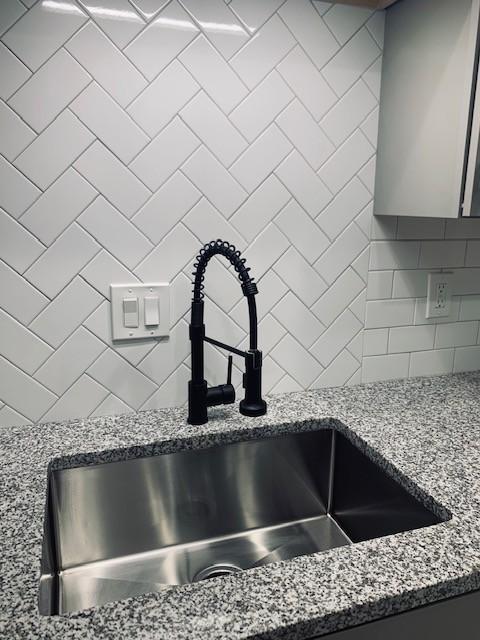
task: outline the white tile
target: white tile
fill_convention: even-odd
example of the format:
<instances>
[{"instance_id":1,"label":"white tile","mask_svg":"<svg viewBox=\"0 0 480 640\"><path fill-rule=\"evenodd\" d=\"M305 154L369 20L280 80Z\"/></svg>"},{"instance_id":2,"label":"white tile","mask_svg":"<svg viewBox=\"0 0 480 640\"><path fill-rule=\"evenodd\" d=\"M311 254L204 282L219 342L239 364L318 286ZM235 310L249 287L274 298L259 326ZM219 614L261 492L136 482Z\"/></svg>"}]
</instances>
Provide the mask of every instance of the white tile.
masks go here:
<instances>
[{"instance_id":1,"label":"white tile","mask_svg":"<svg viewBox=\"0 0 480 640\"><path fill-rule=\"evenodd\" d=\"M184 7L189 11L201 28L204 33L215 47L224 57L228 59L235 53L248 41L249 37L247 32L223 0L202 0L202 3L195 0L181 0Z\"/></svg>"},{"instance_id":2,"label":"white tile","mask_svg":"<svg viewBox=\"0 0 480 640\"><path fill-rule=\"evenodd\" d=\"M252 241L286 204L292 196L275 175L270 175L250 196L231 218L230 222L247 240Z\"/></svg>"},{"instance_id":3,"label":"white tile","mask_svg":"<svg viewBox=\"0 0 480 640\"><path fill-rule=\"evenodd\" d=\"M263 359L262 370L262 383L263 393L268 394L270 393L272 388L283 378L285 372L271 357L267 356Z\"/></svg>"},{"instance_id":4,"label":"white tile","mask_svg":"<svg viewBox=\"0 0 480 640\"><path fill-rule=\"evenodd\" d=\"M467 241L467 249L465 259L465 266L470 267L476 267L480 266L480 241Z\"/></svg>"},{"instance_id":5,"label":"white tile","mask_svg":"<svg viewBox=\"0 0 480 640\"><path fill-rule=\"evenodd\" d=\"M93 141L94 137L70 111L66 110L28 146L15 161L15 166L24 173L43 190L47 189L60 175Z\"/></svg>"},{"instance_id":6,"label":"white tile","mask_svg":"<svg viewBox=\"0 0 480 640\"><path fill-rule=\"evenodd\" d=\"M337 147L344 142L365 119L368 115L377 105L377 100L361 78L334 106L325 116L320 123L324 131Z\"/></svg>"},{"instance_id":7,"label":"white tile","mask_svg":"<svg viewBox=\"0 0 480 640\"><path fill-rule=\"evenodd\" d=\"M17 273L9 267L4 262L0 261L0 294L2 301L2 309L8 313L25 325L29 324L33 319L48 303L48 299ZM16 295L11 295L13 291Z\"/></svg>"},{"instance_id":8,"label":"white tile","mask_svg":"<svg viewBox=\"0 0 480 640\"><path fill-rule=\"evenodd\" d=\"M467 348L459 348L455 350L454 371L455 373L469 371L475 371L480 369L480 347L469 347Z\"/></svg>"},{"instance_id":9,"label":"white tile","mask_svg":"<svg viewBox=\"0 0 480 640\"><path fill-rule=\"evenodd\" d=\"M39 419L45 412L56 400L56 396L35 381L27 375L0 356L0 378L2 381L2 386L0 392L0 400L4 402L20 412L30 420L35 421Z\"/></svg>"},{"instance_id":10,"label":"white tile","mask_svg":"<svg viewBox=\"0 0 480 640\"><path fill-rule=\"evenodd\" d=\"M108 394L108 390L103 387L86 375L83 375L55 404L43 417L42 421L44 422L87 417L105 398Z\"/></svg>"},{"instance_id":11,"label":"white tile","mask_svg":"<svg viewBox=\"0 0 480 640\"><path fill-rule=\"evenodd\" d=\"M66 48L88 72L121 106L125 107L147 86L147 82L139 72L129 61L93 23L89 22L67 43Z\"/></svg>"},{"instance_id":12,"label":"white tile","mask_svg":"<svg viewBox=\"0 0 480 640\"><path fill-rule=\"evenodd\" d=\"M419 268L433 268L456 267L464 266L465 248L465 241L459 240L451 240L449 241L425 241L421 243L419 263Z\"/></svg>"},{"instance_id":13,"label":"white tile","mask_svg":"<svg viewBox=\"0 0 480 640\"><path fill-rule=\"evenodd\" d=\"M0 424L3 426L15 426L30 425L31 421L9 407L5 405L0 409Z\"/></svg>"},{"instance_id":14,"label":"white tile","mask_svg":"<svg viewBox=\"0 0 480 640\"><path fill-rule=\"evenodd\" d=\"M371 194L357 178L353 178L324 209L316 219L316 221L325 233L332 239L336 238L352 221L369 202L371 199Z\"/></svg>"},{"instance_id":15,"label":"white tile","mask_svg":"<svg viewBox=\"0 0 480 640\"><path fill-rule=\"evenodd\" d=\"M390 329L389 336L388 351L391 353L396 353L416 351L429 350L433 349L435 338L435 326L431 325L425 325L421 326L416 326L394 327Z\"/></svg>"},{"instance_id":16,"label":"white tile","mask_svg":"<svg viewBox=\"0 0 480 640\"><path fill-rule=\"evenodd\" d=\"M232 345L239 345L244 338L246 334L235 322L232 318L215 304L211 303L205 306L205 324L208 329L208 333L224 343Z\"/></svg>"},{"instance_id":17,"label":"white tile","mask_svg":"<svg viewBox=\"0 0 480 640\"><path fill-rule=\"evenodd\" d=\"M23 4L18 0L3 0L2 5L2 10L0 14L0 36L17 21L19 17L25 13L25 8Z\"/></svg>"},{"instance_id":18,"label":"white tile","mask_svg":"<svg viewBox=\"0 0 480 640\"><path fill-rule=\"evenodd\" d=\"M130 166L132 170L152 191L158 189L180 166L193 152L200 144L199 140L179 118L175 118L168 126L159 133L135 159Z\"/></svg>"},{"instance_id":19,"label":"white tile","mask_svg":"<svg viewBox=\"0 0 480 640\"><path fill-rule=\"evenodd\" d=\"M247 149L240 157L230 168L230 172L245 189L250 193L254 191L292 149L292 145L276 125L272 124L254 143L250 145Z\"/></svg>"},{"instance_id":20,"label":"white tile","mask_svg":"<svg viewBox=\"0 0 480 640\"><path fill-rule=\"evenodd\" d=\"M230 217L246 198L247 194L242 188L234 179L206 148L202 145L188 160L183 166L182 170L195 185L226 218Z\"/></svg>"},{"instance_id":21,"label":"white tile","mask_svg":"<svg viewBox=\"0 0 480 640\"><path fill-rule=\"evenodd\" d=\"M381 355L387 353L388 345L389 329L385 328L381 329L368 329L364 331L364 336L363 355L366 356Z\"/></svg>"},{"instance_id":22,"label":"white tile","mask_svg":"<svg viewBox=\"0 0 480 640\"><path fill-rule=\"evenodd\" d=\"M177 1L173 0L168 6L159 13L131 44L125 48L124 52L133 63L149 80L153 80L157 74L169 64L195 37L200 31Z\"/></svg>"},{"instance_id":23,"label":"white tile","mask_svg":"<svg viewBox=\"0 0 480 640\"><path fill-rule=\"evenodd\" d=\"M355 218L355 222L366 236L369 239L371 235L371 230L373 214L373 198L360 212Z\"/></svg>"},{"instance_id":24,"label":"white tile","mask_svg":"<svg viewBox=\"0 0 480 640\"><path fill-rule=\"evenodd\" d=\"M318 319L291 291L272 309L272 314L282 325L286 327L290 334L294 335L301 343L305 348L309 349L322 333L324 331L324 327Z\"/></svg>"},{"instance_id":25,"label":"white tile","mask_svg":"<svg viewBox=\"0 0 480 640\"><path fill-rule=\"evenodd\" d=\"M153 244L127 219L106 201L103 197L99 196L81 215L76 221L105 248L127 267L133 269L153 248Z\"/></svg>"},{"instance_id":26,"label":"white tile","mask_svg":"<svg viewBox=\"0 0 480 640\"><path fill-rule=\"evenodd\" d=\"M480 293L480 269L470 268L465 268L454 271L454 286L453 288L455 295L471 295Z\"/></svg>"},{"instance_id":27,"label":"white tile","mask_svg":"<svg viewBox=\"0 0 480 640\"><path fill-rule=\"evenodd\" d=\"M26 227L38 238L44 243L48 245L52 243L95 197L97 194L96 190L73 169L69 169L59 177L34 203L21 217L21 223Z\"/></svg>"},{"instance_id":28,"label":"white tile","mask_svg":"<svg viewBox=\"0 0 480 640\"><path fill-rule=\"evenodd\" d=\"M374 108L361 125L361 129L368 139L372 145L376 148L378 141L379 117L379 107Z\"/></svg>"},{"instance_id":29,"label":"white tile","mask_svg":"<svg viewBox=\"0 0 480 640\"><path fill-rule=\"evenodd\" d=\"M370 245L367 245L366 247L352 263L352 267L356 272L363 280L368 285L368 267L369 261Z\"/></svg>"},{"instance_id":30,"label":"white tile","mask_svg":"<svg viewBox=\"0 0 480 640\"><path fill-rule=\"evenodd\" d=\"M295 200L291 200L287 205L280 213L275 222L307 261L311 263L317 259L329 245L328 239L319 228L298 204Z\"/></svg>"},{"instance_id":31,"label":"white tile","mask_svg":"<svg viewBox=\"0 0 480 640\"><path fill-rule=\"evenodd\" d=\"M323 182L298 152L294 150L275 171L275 173L304 209L313 217L317 216L324 208L331 199L332 195Z\"/></svg>"},{"instance_id":32,"label":"white tile","mask_svg":"<svg viewBox=\"0 0 480 640\"><path fill-rule=\"evenodd\" d=\"M133 412L133 409L113 394L109 394L96 408L90 415L90 417L94 417L118 415L128 414Z\"/></svg>"},{"instance_id":33,"label":"white tile","mask_svg":"<svg viewBox=\"0 0 480 640\"><path fill-rule=\"evenodd\" d=\"M46 249L28 230L23 227L7 214L0 209L0 254L3 260L13 268L21 273L31 265L41 254Z\"/></svg>"},{"instance_id":34,"label":"white tile","mask_svg":"<svg viewBox=\"0 0 480 640\"><path fill-rule=\"evenodd\" d=\"M370 235L371 240L378 240L395 239L396 237L397 225L398 217L378 216L372 216L372 223Z\"/></svg>"},{"instance_id":35,"label":"white tile","mask_svg":"<svg viewBox=\"0 0 480 640\"><path fill-rule=\"evenodd\" d=\"M58 395L62 395L81 375L107 347L91 333L81 326L66 340L36 372L34 378Z\"/></svg>"},{"instance_id":36,"label":"white tile","mask_svg":"<svg viewBox=\"0 0 480 640\"><path fill-rule=\"evenodd\" d=\"M347 268L339 277L325 292L312 307L312 310L322 323L329 326L340 314L365 288L365 283L352 268Z\"/></svg>"},{"instance_id":37,"label":"white tile","mask_svg":"<svg viewBox=\"0 0 480 640\"><path fill-rule=\"evenodd\" d=\"M230 113L229 118L251 143L275 118L287 105L294 97L293 93L277 71L274 70Z\"/></svg>"},{"instance_id":38,"label":"white tile","mask_svg":"<svg viewBox=\"0 0 480 640\"><path fill-rule=\"evenodd\" d=\"M143 130L153 137L163 129L173 118L177 113L195 94L200 89L198 84L182 64L175 60L163 70L129 106L127 111Z\"/></svg>"},{"instance_id":39,"label":"white tile","mask_svg":"<svg viewBox=\"0 0 480 640\"><path fill-rule=\"evenodd\" d=\"M271 355L278 364L285 370L304 388L308 387L318 376L322 372L322 367L315 358L313 358L307 350L288 333L272 351Z\"/></svg>"},{"instance_id":40,"label":"white tile","mask_svg":"<svg viewBox=\"0 0 480 640\"><path fill-rule=\"evenodd\" d=\"M31 375L49 356L54 350L12 317L0 310L0 354L26 373Z\"/></svg>"},{"instance_id":41,"label":"white tile","mask_svg":"<svg viewBox=\"0 0 480 640\"><path fill-rule=\"evenodd\" d=\"M190 378L190 371L182 364L141 407L142 410L181 406L185 404L187 400L187 396L188 382Z\"/></svg>"},{"instance_id":42,"label":"white tile","mask_svg":"<svg viewBox=\"0 0 480 640\"><path fill-rule=\"evenodd\" d=\"M350 311L351 311L363 325L365 321L366 309L367 300L366 302L366 290L363 290L357 297L349 306Z\"/></svg>"},{"instance_id":43,"label":"white tile","mask_svg":"<svg viewBox=\"0 0 480 640\"><path fill-rule=\"evenodd\" d=\"M281 255L285 252L289 245L287 238L271 223L262 233L257 236L253 243L249 245L243 256L246 260L247 264L251 267L256 280L258 281Z\"/></svg>"},{"instance_id":44,"label":"white tile","mask_svg":"<svg viewBox=\"0 0 480 640\"><path fill-rule=\"evenodd\" d=\"M136 176L115 157L107 148L97 140L75 163L74 167L108 200L117 208L129 218L147 201L151 194L149 190L138 180Z\"/></svg>"},{"instance_id":45,"label":"white tile","mask_svg":"<svg viewBox=\"0 0 480 640\"><path fill-rule=\"evenodd\" d=\"M91 81L91 77L65 49L61 49L36 72L12 97L9 102L13 109L32 127L39 132L52 122L68 105Z\"/></svg>"},{"instance_id":46,"label":"white tile","mask_svg":"<svg viewBox=\"0 0 480 640\"><path fill-rule=\"evenodd\" d=\"M464 218L446 221L445 238L448 239L465 239L480 238L480 219Z\"/></svg>"},{"instance_id":47,"label":"white tile","mask_svg":"<svg viewBox=\"0 0 480 640\"><path fill-rule=\"evenodd\" d=\"M381 80L382 60L380 56L364 73L362 76L363 79L378 101L380 101Z\"/></svg>"},{"instance_id":48,"label":"white tile","mask_svg":"<svg viewBox=\"0 0 480 640\"><path fill-rule=\"evenodd\" d=\"M325 331L319 338L311 348L311 352L320 362L325 367L329 365L363 327L362 323L354 316L349 309L346 309Z\"/></svg>"},{"instance_id":49,"label":"white tile","mask_svg":"<svg viewBox=\"0 0 480 640\"><path fill-rule=\"evenodd\" d=\"M383 49L384 43L384 32L386 15L386 11L375 11L371 17L366 24L369 31L377 43L379 47Z\"/></svg>"},{"instance_id":50,"label":"white tile","mask_svg":"<svg viewBox=\"0 0 480 640\"><path fill-rule=\"evenodd\" d=\"M88 368L87 373L99 383L111 391L130 406L137 409L156 390L156 385L112 350L108 349Z\"/></svg>"},{"instance_id":51,"label":"white tile","mask_svg":"<svg viewBox=\"0 0 480 640\"><path fill-rule=\"evenodd\" d=\"M414 299L415 303L415 312L413 324L417 325L436 324L440 324L453 322L457 322L459 317L460 297L456 296L453 296L449 315L444 317L430 318L426 319L426 298L418 298Z\"/></svg>"},{"instance_id":52,"label":"white tile","mask_svg":"<svg viewBox=\"0 0 480 640\"><path fill-rule=\"evenodd\" d=\"M337 97L321 74L303 51L301 47L297 45L279 65L277 69L298 97L316 120L320 120L337 101Z\"/></svg>"},{"instance_id":53,"label":"white tile","mask_svg":"<svg viewBox=\"0 0 480 640\"><path fill-rule=\"evenodd\" d=\"M375 188L376 164L376 155L373 155L367 162L358 172L358 177L373 196Z\"/></svg>"},{"instance_id":54,"label":"white tile","mask_svg":"<svg viewBox=\"0 0 480 640\"><path fill-rule=\"evenodd\" d=\"M397 234L397 240L415 240L424 239L428 240L439 239L443 239L445 231L445 220L441 219L429 218L421 219L423 218L399 217L398 219Z\"/></svg>"},{"instance_id":55,"label":"white tile","mask_svg":"<svg viewBox=\"0 0 480 640\"><path fill-rule=\"evenodd\" d=\"M278 125L315 171L319 168L335 150L334 146L314 120L310 114L301 104L298 100L294 100L280 115L276 120Z\"/></svg>"},{"instance_id":56,"label":"white tile","mask_svg":"<svg viewBox=\"0 0 480 640\"><path fill-rule=\"evenodd\" d=\"M345 185L361 168L369 159L373 155L375 150L362 132L358 129L346 142L341 145L333 155L327 160L318 173L319 176L333 193L338 193Z\"/></svg>"},{"instance_id":57,"label":"white tile","mask_svg":"<svg viewBox=\"0 0 480 640\"><path fill-rule=\"evenodd\" d=\"M95 22L120 49L126 46L142 29L145 25L144 21L132 7L128 0L101 0L101 3L95 3L90 0L78 0L86 12L92 17Z\"/></svg>"},{"instance_id":58,"label":"white tile","mask_svg":"<svg viewBox=\"0 0 480 640\"><path fill-rule=\"evenodd\" d=\"M245 240L238 234L218 211L203 197L190 211L184 218L184 223L200 241L203 244L215 239L219 238L235 245L237 249L242 250L245 248Z\"/></svg>"},{"instance_id":59,"label":"white tile","mask_svg":"<svg viewBox=\"0 0 480 640\"><path fill-rule=\"evenodd\" d=\"M328 12L324 15L323 19L339 43L343 45L357 32L373 13L369 8L348 6L343 4L334 4Z\"/></svg>"},{"instance_id":60,"label":"white tile","mask_svg":"<svg viewBox=\"0 0 480 640\"><path fill-rule=\"evenodd\" d=\"M176 274L187 264L193 264L195 256L200 248L198 240L183 225L177 225L172 230L158 245L154 251L135 269L135 273L143 282L154 281L171 281Z\"/></svg>"},{"instance_id":61,"label":"white tile","mask_svg":"<svg viewBox=\"0 0 480 640\"><path fill-rule=\"evenodd\" d=\"M0 156L0 206L13 216L17 218L36 200L41 193L41 191L12 165Z\"/></svg>"},{"instance_id":62,"label":"white tile","mask_svg":"<svg viewBox=\"0 0 480 640\"><path fill-rule=\"evenodd\" d=\"M344 349L338 355L331 363L313 383L310 388L314 389L318 388L327 387L341 386L345 385L350 378L354 375L356 371L360 372L359 362L352 356L350 352Z\"/></svg>"},{"instance_id":63,"label":"white tile","mask_svg":"<svg viewBox=\"0 0 480 640\"><path fill-rule=\"evenodd\" d=\"M0 101L0 129L2 133L0 140L0 153L11 162L34 140L35 134L29 126L23 122L15 112L8 106L4 103Z\"/></svg>"},{"instance_id":64,"label":"white tile","mask_svg":"<svg viewBox=\"0 0 480 640\"><path fill-rule=\"evenodd\" d=\"M267 314L259 324L258 328L259 340L259 344L263 354L268 354L286 333L286 329L271 315ZM243 343L241 348L248 348L248 335Z\"/></svg>"},{"instance_id":65,"label":"white tile","mask_svg":"<svg viewBox=\"0 0 480 640\"><path fill-rule=\"evenodd\" d=\"M173 228L198 201L201 197L201 193L194 186L181 172L176 171L140 210L133 219L134 224L146 234L152 242L157 243Z\"/></svg>"},{"instance_id":66,"label":"white tile","mask_svg":"<svg viewBox=\"0 0 480 640\"><path fill-rule=\"evenodd\" d=\"M423 351L415 352L411 354L409 374L412 377L416 376L437 375L451 373L453 370L454 356L455 352L454 349L439 349L441 350Z\"/></svg>"},{"instance_id":67,"label":"white tile","mask_svg":"<svg viewBox=\"0 0 480 640\"><path fill-rule=\"evenodd\" d=\"M410 354L391 354L387 355L377 355L363 358L362 377L362 382L371 382L408 377L409 364Z\"/></svg>"},{"instance_id":68,"label":"white tile","mask_svg":"<svg viewBox=\"0 0 480 640\"><path fill-rule=\"evenodd\" d=\"M262 28L258 30L250 40L230 61L231 66L250 89L254 88L284 57L296 44L295 40L290 32L278 16L274 15Z\"/></svg>"},{"instance_id":69,"label":"white tile","mask_svg":"<svg viewBox=\"0 0 480 640\"><path fill-rule=\"evenodd\" d=\"M68 3L68 8L60 3L37 2L28 12L24 14L8 32L3 36L3 40L13 53L32 70L36 70L58 49L72 36L87 19L86 15L76 4Z\"/></svg>"},{"instance_id":70,"label":"white tile","mask_svg":"<svg viewBox=\"0 0 480 640\"><path fill-rule=\"evenodd\" d=\"M127 164L144 148L149 141L148 137L119 106L97 83L93 82L75 99L70 108L84 124L123 162Z\"/></svg>"},{"instance_id":71,"label":"white tile","mask_svg":"<svg viewBox=\"0 0 480 640\"><path fill-rule=\"evenodd\" d=\"M393 271L371 271L368 276L367 297L368 300L390 299L392 297Z\"/></svg>"},{"instance_id":72,"label":"white tile","mask_svg":"<svg viewBox=\"0 0 480 640\"><path fill-rule=\"evenodd\" d=\"M147 20L151 20L170 0L130 0L131 3L143 17Z\"/></svg>"},{"instance_id":73,"label":"white tile","mask_svg":"<svg viewBox=\"0 0 480 640\"><path fill-rule=\"evenodd\" d=\"M283 378L274 386L270 392L270 394L274 395L295 392L303 390L297 381L287 374L285 374Z\"/></svg>"},{"instance_id":74,"label":"white tile","mask_svg":"<svg viewBox=\"0 0 480 640\"><path fill-rule=\"evenodd\" d=\"M324 281L313 268L299 253L295 248L291 247L274 266L276 272L297 296L301 299L303 303L309 307L324 293L327 287Z\"/></svg>"},{"instance_id":75,"label":"white tile","mask_svg":"<svg viewBox=\"0 0 480 640\"><path fill-rule=\"evenodd\" d=\"M210 261L208 267L208 280L206 281L205 294L209 300L211 300L225 312L228 313L243 297L239 280L237 279L235 271L231 269L228 261L223 258L217 258ZM192 298L189 291L187 299ZM219 234L221 238L224 234ZM210 238L215 236L209 235ZM211 303L207 302L207 305Z\"/></svg>"},{"instance_id":76,"label":"white tile","mask_svg":"<svg viewBox=\"0 0 480 640\"><path fill-rule=\"evenodd\" d=\"M316 66L320 69L336 54L339 49L338 43L334 37L312 5L308 0L288 0L279 10L280 15Z\"/></svg>"},{"instance_id":77,"label":"white tile","mask_svg":"<svg viewBox=\"0 0 480 640\"><path fill-rule=\"evenodd\" d=\"M208 96L202 91L195 96L180 113L181 117L224 166L229 167L247 147L247 142L224 114Z\"/></svg>"},{"instance_id":78,"label":"white tile","mask_svg":"<svg viewBox=\"0 0 480 640\"><path fill-rule=\"evenodd\" d=\"M460 305L459 321L476 320L480 320L480 295L471 295L469 296L462 297Z\"/></svg>"},{"instance_id":79,"label":"white tile","mask_svg":"<svg viewBox=\"0 0 480 640\"><path fill-rule=\"evenodd\" d=\"M284 0L262 0L262 3L257 0L232 0L229 5L230 7L247 27L252 34L259 28L273 15L282 4Z\"/></svg>"},{"instance_id":80,"label":"white tile","mask_svg":"<svg viewBox=\"0 0 480 640\"><path fill-rule=\"evenodd\" d=\"M380 328L400 326L413 324L415 305L415 299L400 299L396 300L385 300L371 301L367 302L366 309L365 328Z\"/></svg>"},{"instance_id":81,"label":"white tile","mask_svg":"<svg viewBox=\"0 0 480 640\"><path fill-rule=\"evenodd\" d=\"M6 100L28 79L31 74L30 70L6 47L0 41L0 67L2 71L0 83L0 98Z\"/></svg>"},{"instance_id":82,"label":"white tile","mask_svg":"<svg viewBox=\"0 0 480 640\"><path fill-rule=\"evenodd\" d=\"M134 283L138 282L138 278L110 254L106 250L102 250L83 268L80 274L87 282L106 298L110 300L110 284Z\"/></svg>"},{"instance_id":83,"label":"white tile","mask_svg":"<svg viewBox=\"0 0 480 640\"><path fill-rule=\"evenodd\" d=\"M29 281L46 295L51 298L57 295L88 261L100 250L100 246L86 233L79 226L74 224L67 229L40 257L24 274Z\"/></svg>"},{"instance_id":84,"label":"white tile","mask_svg":"<svg viewBox=\"0 0 480 640\"><path fill-rule=\"evenodd\" d=\"M435 348L438 349L453 347L460 347L477 344L477 340L479 324L478 321L472 321L468 322L460 322L440 324L436 327Z\"/></svg>"},{"instance_id":85,"label":"white tile","mask_svg":"<svg viewBox=\"0 0 480 640\"><path fill-rule=\"evenodd\" d=\"M281 298L287 291L288 289L285 284L276 274L273 270L267 270L261 278L255 272L255 278L261 295L256 298L258 318L263 318L269 311ZM242 308L246 311L246 306L243 300Z\"/></svg>"},{"instance_id":86,"label":"white tile","mask_svg":"<svg viewBox=\"0 0 480 640\"><path fill-rule=\"evenodd\" d=\"M49 344L56 348L63 342L102 301L102 297L81 278L77 277L54 299L35 319L30 325L30 329Z\"/></svg>"},{"instance_id":87,"label":"white tile","mask_svg":"<svg viewBox=\"0 0 480 640\"><path fill-rule=\"evenodd\" d=\"M184 273L179 273L170 283L170 306L171 322L172 326L177 323L180 318L188 312L190 312L191 290L192 289L190 280Z\"/></svg>"},{"instance_id":88,"label":"white tile","mask_svg":"<svg viewBox=\"0 0 480 640\"><path fill-rule=\"evenodd\" d=\"M339 96L343 95L358 79L370 66L381 53L380 49L370 34L368 30L364 27L355 35L346 44L322 69L322 73L330 85Z\"/></svg>"},{"instance_id":89,"label":"white tile","mask_svg":"<svg viewBox=\"0 0 480 640\"><path fill-rule=\"evenodd\" d=\"M207 40L203 35L195 39L179 57L179 59L197 81L222 110L226 113L230 112L248 94L248 90L226 62Z\"/></svg>"},{"instance_id":90,"label":"white tile","mask_svg":"<svg viewBox=\"0 0 480 640\"><path fill-rule=\"evenodd\" d=\"M417 269L420 247L420 243L412 241L400 242L377 241L371 244L370 263L370 269L375 270L402 269Z\"/></svg>"}]
</instances>

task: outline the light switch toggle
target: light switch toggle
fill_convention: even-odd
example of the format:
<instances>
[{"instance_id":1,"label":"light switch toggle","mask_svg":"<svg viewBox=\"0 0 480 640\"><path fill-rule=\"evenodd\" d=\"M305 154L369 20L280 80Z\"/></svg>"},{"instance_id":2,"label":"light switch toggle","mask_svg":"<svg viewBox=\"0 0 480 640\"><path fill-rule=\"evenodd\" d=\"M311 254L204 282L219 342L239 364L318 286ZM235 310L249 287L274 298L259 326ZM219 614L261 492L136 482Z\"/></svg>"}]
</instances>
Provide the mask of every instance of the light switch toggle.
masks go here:
<instances>
[{"instance_id":1,"label":"light switch toggle","mask_svg":"<svg viewBox=\"0 0 480 640\"><path fill-rule=\"evenodd\" d=\"M144 322L147 327L156 326L160 324L159 311L159 298L156 296L146 296L144 299Z\"/></svg>"},{"instance_id":2,"label":"light switch toggle","mask_svg":"<svg viewBox=\"0 0 480 640\"><path fill-rule=\"evenodd\" d=\"M124 326L128 328L137 328L139 325L139 316L138 297L133 297L131 298L123 298L123 306Z\"/></svg>"}]
</instances>

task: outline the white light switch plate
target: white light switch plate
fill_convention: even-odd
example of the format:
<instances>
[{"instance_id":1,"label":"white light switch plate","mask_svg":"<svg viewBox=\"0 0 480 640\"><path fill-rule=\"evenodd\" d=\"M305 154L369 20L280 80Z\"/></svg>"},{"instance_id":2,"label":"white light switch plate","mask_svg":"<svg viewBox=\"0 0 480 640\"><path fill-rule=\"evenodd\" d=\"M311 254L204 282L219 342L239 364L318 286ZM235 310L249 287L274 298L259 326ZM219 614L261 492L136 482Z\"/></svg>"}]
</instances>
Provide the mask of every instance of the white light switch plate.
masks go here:
<instances>
[{"instance_id":1,"label":"white light switch plate","mask_svg":"<svg viewBox=\"0 0 480 640\"><path fill-rule=\"evenodd\" d=\"M428 287L426 311L426 318L447 317L450 315L452 295L453 274L450 272L446 273L432 273L428 274Z\"/></svg>"},{"instance_id":2,"label":"white light switch plate","mask_svg":"<svg viewBox=\"0 0 480 640\"><path fill-rule=\"evenodd\" d=\"M170 329L170 283L154 283L152 284L110 284L111 296L112 340L135 340L168 336ZM145 298L149 299L148 304L149 316L152 312L152 299L158 298L158 324L148 326L145 322ZM124 308L124 300L133 301L136 298L138 302L138 326L124 326L134 324L135 315L130 312L126 319ZM129 301L129 310L133 304Z\"/></svg>"}]
</instances>

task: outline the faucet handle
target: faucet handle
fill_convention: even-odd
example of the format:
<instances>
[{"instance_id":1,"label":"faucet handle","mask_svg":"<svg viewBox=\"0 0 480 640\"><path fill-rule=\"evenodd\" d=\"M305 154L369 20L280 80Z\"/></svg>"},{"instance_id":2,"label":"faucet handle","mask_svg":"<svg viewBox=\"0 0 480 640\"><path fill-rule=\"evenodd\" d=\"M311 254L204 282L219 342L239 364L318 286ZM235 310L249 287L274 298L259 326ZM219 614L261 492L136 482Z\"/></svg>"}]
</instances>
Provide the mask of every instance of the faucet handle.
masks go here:
<instances>
[{"instance_id":1,"label":"faucet handle","mask_svg":"<svg viewBox=\"0 0 480 640\"><path fill-rule=\"evenodd\" d=\"M231 385L232 381L232 372L233 360L233 356L229 355L228 357L227 376L227 385Z\"/></svg>"}]
</instances>

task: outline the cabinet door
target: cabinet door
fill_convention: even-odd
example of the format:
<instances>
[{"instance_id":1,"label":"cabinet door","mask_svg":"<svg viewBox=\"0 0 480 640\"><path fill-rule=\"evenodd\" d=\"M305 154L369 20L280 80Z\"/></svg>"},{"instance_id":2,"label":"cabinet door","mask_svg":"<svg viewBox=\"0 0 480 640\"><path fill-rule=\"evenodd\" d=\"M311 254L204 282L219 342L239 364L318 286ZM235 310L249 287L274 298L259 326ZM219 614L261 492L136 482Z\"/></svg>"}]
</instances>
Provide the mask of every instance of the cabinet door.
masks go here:
<instances>
[{"instance_id":1,"label":"cabinet door","mask_svg":"<svg viewBox=\"0 0 480 640\"><path fill-rule=\"evenodd\" d=\"M479 14L480 0L403 0L387 10L384 57L383 61L375 203L375 215L389 215L455 218L459 216L462 199L466 149L468 140Z\"/></svg>"}]
</instances>

